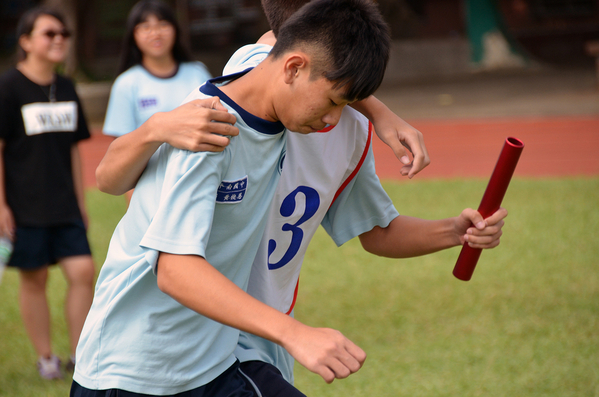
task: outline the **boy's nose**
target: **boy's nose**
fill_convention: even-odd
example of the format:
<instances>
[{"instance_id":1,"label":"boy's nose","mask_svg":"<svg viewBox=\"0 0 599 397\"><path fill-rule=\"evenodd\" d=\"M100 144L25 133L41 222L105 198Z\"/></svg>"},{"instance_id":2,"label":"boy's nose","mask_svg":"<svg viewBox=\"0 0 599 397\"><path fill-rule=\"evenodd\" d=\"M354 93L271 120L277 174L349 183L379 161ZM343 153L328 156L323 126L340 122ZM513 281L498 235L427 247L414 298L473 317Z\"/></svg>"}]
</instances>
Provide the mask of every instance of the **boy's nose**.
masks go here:
<instances>
[{"instance_id":1,"label":"boy's nose","mask_svg":"<svg viewBox=\"0 0 599 397\"><path fill-rule=\"evenodd\" d=\"M339 106L327 113L322 119L322 121L330 125L334 125L338 124L340 118L343 110L343 107Z\"/></svg>"}]
</instances>

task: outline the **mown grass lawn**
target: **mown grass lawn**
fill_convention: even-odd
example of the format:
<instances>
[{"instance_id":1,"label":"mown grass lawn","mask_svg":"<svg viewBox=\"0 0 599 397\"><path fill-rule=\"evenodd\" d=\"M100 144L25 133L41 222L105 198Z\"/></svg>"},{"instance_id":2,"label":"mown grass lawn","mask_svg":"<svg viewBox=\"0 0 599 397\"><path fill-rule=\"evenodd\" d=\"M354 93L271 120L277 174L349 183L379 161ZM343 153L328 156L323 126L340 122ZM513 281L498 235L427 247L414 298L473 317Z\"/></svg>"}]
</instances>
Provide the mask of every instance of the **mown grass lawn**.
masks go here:
<instances>
[{"instance_id":1,"label":"mown grass lawn","mask_svg":"<svg viewBox=\"0 0 599 397\"><path fill-rule=\"evenodd\" d=\"M459 252L458 248L420 258L396 260L375 257L364 252L356 239L337 249L321 228L309 249L301 279L296 317L310 325L337 328L367 351L368 357L364 367L350 378L328 385L317 376L296 366L296 385L310 396L599 396L599 178L574 179L514 179L503 202L509 213L500 247L483 253L471 282L455 280L451 272ZM71 379L51 382L40 380L35 367L36 358L22 327L17 302L18 280L16 272L8 270L0 287L0 396L67 396ZM401 214L428 218L455 216L466 206L477 207L487 182L480 180L453 180L449 181L416 181L384 184ZM112 231L125 209L125 200L90 190L87 195L91 223L89 235L98 269L102 264ZM48 289L52 308L54 349L62 358L69 354L62 308L66 284L57 267L52 272Z\"/></svg>"}]
</instances>

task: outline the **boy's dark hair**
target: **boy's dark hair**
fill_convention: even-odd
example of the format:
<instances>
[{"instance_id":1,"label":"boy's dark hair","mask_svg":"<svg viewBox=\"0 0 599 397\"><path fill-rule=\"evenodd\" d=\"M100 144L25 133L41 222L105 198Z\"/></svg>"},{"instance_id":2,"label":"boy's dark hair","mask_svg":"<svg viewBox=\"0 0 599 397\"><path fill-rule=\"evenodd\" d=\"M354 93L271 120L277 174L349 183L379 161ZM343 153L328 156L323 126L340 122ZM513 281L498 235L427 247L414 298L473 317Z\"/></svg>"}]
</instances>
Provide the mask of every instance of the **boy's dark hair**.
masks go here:
<instances>
[{"instance_id":1,"label":"boy's dark hair","mask_svg":"<svg viewBox=\"0 0 599 397\"><path fill-rule=\"evenodd\" d=\"M281 27L275 44L270 54L275 59L290 50L301 49L311 55L313 60L310 72L312 78L324 77L330 81L335 82L335 88L346 87L345 97L348 101L361 100L374 93L381 84L389 57L390 43L389 30L376 5L370 0L312 0L289 18Z\"/></svg>"},{"instance_id":2,"label":"boy's dark hair","mask_svg":"<svg viewBox=\"0 0 599 397\"><path fill-rule=\"evenodd\" d=\"M288 18L305 4L311 0L261 0L261 4L270 27L276 37L278 34L281 26Z\"/></svg>"},{"instance_id":3,"label":"boy's dark hair","mask_svg":"<svg viewBox=\"0 0 599 397\"><path fill-rule=\"evenodd\" d=\"M55 18L61 22L63 26L66 26L63 15L61 13L54 9L43 6L39 6L29 10L22 15L17 25L16 34L17 41L22 35L30 35L32 32L36 21L40 16L47 15ZM23 61L27 57L26 53L18 43L17 50L17 61Z\"/></svg>"},{"instance_id":4,"label":"boy's dark hair","mask_svg":"<svg viewBox=\"0 0 599 397\"><path fill-rule=\"evenodd\" d=\"M142 54L135 42L134 35L135 27L146 20L149 16L154 15L160 20L168 21L175 29L175 40L172 52L174 58L177 63L187 62L191 60L188 50L182 43L180 31L174 12L167 4L160 0L142 0L134 5L129 14L126 23L126 32L123 41L118 70L117 74L120 74L133 66L141 63L142 59Z\"/></svg>"}]
</instances>

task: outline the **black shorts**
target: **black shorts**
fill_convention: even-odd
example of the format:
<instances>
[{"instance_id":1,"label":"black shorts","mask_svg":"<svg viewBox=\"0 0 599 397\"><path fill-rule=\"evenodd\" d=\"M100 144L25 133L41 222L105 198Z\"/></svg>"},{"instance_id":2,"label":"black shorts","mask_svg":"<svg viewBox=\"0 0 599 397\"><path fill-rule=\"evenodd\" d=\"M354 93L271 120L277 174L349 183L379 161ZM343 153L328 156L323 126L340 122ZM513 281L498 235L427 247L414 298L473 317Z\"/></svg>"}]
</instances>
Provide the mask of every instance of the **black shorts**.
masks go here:
<instances>
[{"instance_id":1,"label":"black shorts","mask_svg":"<svg viewBox=\"0 0 599 397\"><path fill-rule=\"evenodd\" d=\"M172 395L172 397L260 397L253 388L249 388L244 378L239 371L239 363L237 362L232 366L228 368L225 372L211 382L198 388ZM152 397L150 395L131 392L118 389L100 390L92 390L85 388L73 381L70 393L70 397Z\"/></svg>"},{"instance_id":2,"label":"black shorts","mask_svg":"<svg viewBox=\"0 0 599 397\"><path fill-rule=\"evenodd\" d=\"M302 393L291 384L285 380L280 371L273 365L260 361L248 361L240 364L240 371L246 378L249 385L258 390L260 397L307 397Z\"/></svg>"},{"instance_id":3,"label":"black shorts","mask_svg":"<svg viewBox=\"0 0 599 397\"><path fill-rule=\"evenodd\" d=\"M13 251L8 266L19 268L25 270L33 270L43 266L57 263L60 259L73 256L86 255L90 255L91 253L83 221L79 221L59 226L45 227L17 227L16 231Z\"/></svg>"}]
</instances>

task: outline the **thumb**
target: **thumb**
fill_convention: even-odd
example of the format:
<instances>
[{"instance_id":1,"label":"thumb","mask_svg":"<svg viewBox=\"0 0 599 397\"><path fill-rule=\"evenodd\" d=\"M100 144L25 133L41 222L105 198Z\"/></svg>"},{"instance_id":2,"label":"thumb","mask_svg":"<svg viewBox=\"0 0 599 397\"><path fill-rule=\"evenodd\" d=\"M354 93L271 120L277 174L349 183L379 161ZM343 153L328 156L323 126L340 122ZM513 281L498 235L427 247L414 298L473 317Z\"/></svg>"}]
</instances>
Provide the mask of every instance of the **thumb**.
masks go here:
<instances>
[{"instance_id":1,"label":"thumb","mask_svg":"<svg viewBox=\"0 0 599 397\"><path fill-rule=\"evenodd\" d=\"M224 111L228 111L222 104L220 101L220 98L216 97L214 97L210 99L212 99L211 106L212 109Z\"/></svg>"},{"instance_id":2,"label":"thumb","mask_svg":"<svg viewBox=\"0 0 599 397\"><path fill-rule=\"evenodd\" d=\"M390 147L399 161L405 165L409 165L411 162L406 150L402 143L399 139L383 139L379 137L382 141Z\"/></svg>"},{"instance_id":3,"label":"thumb","mask_svg":"<svg viewBox=\"0 0 599 397\"><path fill-rule=\"evenodd\" d=\"M487 225L486 222L478 211L468 208L463 211L464 216L478 229L480 230L484 229Z\"/></svg>"}]
</instances>

